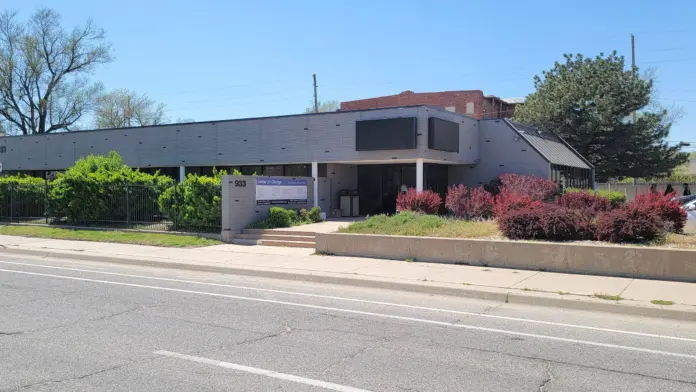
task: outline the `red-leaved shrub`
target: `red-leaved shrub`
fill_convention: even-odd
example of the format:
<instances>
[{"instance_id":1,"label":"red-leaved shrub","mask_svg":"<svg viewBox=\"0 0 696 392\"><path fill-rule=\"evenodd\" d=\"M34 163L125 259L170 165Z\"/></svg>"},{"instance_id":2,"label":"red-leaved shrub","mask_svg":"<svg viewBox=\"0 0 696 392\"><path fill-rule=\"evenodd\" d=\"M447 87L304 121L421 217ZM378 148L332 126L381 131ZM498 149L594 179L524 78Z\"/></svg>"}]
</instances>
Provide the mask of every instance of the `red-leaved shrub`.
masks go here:
<instances>
[{"instance_id":1,"label":"red-leaved shrub","mask_svg":"<svg viewBox=\"0 0 696 392\"><path fill-rule=\"evenodd\" d=\"M437 213L442 202L441 197L436 193L427 189L419 193L415 188L409 188L406 193L399 194L396 202L398 211L410 211L428 214L435 214Z\"/></svg>"},{"instance_id":2,"label":"red-leaved shrub","mask_svg":"<svg viewBox=\"0 0 696 392\"><path fill-rule=\"evenodd\" d=\"M541 207L525 207L520 209L506 211L503 215L497 215L496 222L499 230L509 239L542 239L545 237L541 221L541 217L538 211Z\"/></svg>"},{"instance_id":3,"label":"red-leaved shrub","mask_svg":"<svg viewBox=\"0 0 696 392\"><path fill-rule=\"evenodd\" d=\"M597 220L596 225L597 239L601 241L605 241L617 243L623 243L627 242L634 243L647 242L661 237L663 233L664 227L663 223L658 213L648 204L632 204L600 214Z\"/></svg>"},{"instance_id":4,"label":"red-leaved shrub","mask_svg":"<svg viewBox=\"0 0 696 392\"><path fill-rule=\"evenodd\" d=\"M687 212L681 207L677 201L672 200L673 195L664 196L658 193L651 192L639 194L628 204L635 206L642 206L657 213L662 220L666 231L678 233L682 232L687 220Z\"/></svg>"},{"instance_id":5,"label":"red-leaved shrub","mask_svg":"<svg viewBox=\"0 0 696 392\"><path fill-rule=\"evenodd\" d=\"M594 235L594 227L590 220L579 211L561 207L550 204L546 204L509 211L497 220L498 229L508 238L529 240L536 239L559 241L575 241L592 239Z\"/></svg>"},{"instance_id":6,"label":"red-leaved shrub","mask_svg":"<svg viewBox=\"0 0 696 392\"><path fill-rule=\"evenodd\" d=\"M572 192L563 194L558 201L558 205L563 207L581 212L584 215L590 217L595 217L600 212L608 211L612 208L610 200L608 198L591 193L587 191L583 191L581 192Z\"/></svg>"},{"instance_id":7,"label":"red-leaved shrub","mask_svg":"<svg viewBox=\"0 0 696 392\"><path fill-rule=\"evenodd\" d=\"M592 221L592 217L585 214L581 211L560 207L552 208L542 210L541 217L542 228L547 239L555 241L571 241L590 240L594 239L596 228Z\"/></svg>"},{"instance_id":8,"label":"red-leaved shrub","mask_svg":"<svg viewBox=\"0 0 696 392\"><path fill-rule=\"evenodd\" d=\"M502 217L509 212L519 210L525 208L532 208L539 207L543 205L542 201L534 200L529 196L516 193L512 193L504 190L496 196L493 208L493 213L496 218Z\"/></svg>"},{"instance_id":9,"label":"red-leaved shrub","mask_svg":"<svg viewBox=\"0 0 696 392\"><path fill-rule=\"evenodd\" d=\"M491 217L494 203L494 199L492 195L481 187L469 189L465 186L461 185L452 185L448 190L445 201L445 206L455 217L466 219L486 219Z\"/></svg>"},{"instance_id":10,"label":"red-leaved shrub","mask_svg":"<svg viewBox=\"0 0 696 392\"><path fill-rule=\"evenodd\" d=\"M539 200L543 201L552 199L558 192L558 185L552 181L544 178L505 173L500 175L499 178L502 184L500 188L501 193L505 192L528 196L534 200Z\"/></svg>"}]
</instances>

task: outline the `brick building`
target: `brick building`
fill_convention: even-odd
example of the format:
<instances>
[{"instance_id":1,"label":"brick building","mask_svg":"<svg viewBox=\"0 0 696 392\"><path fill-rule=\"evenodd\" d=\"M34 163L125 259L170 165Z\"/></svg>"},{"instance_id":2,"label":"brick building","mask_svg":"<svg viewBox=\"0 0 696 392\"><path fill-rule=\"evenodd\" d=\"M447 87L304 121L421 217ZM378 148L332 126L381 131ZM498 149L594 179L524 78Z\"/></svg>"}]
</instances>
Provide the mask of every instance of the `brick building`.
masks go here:
<instances>
[{"instance_id":1,"label":"brick building","mask_svg":"<svg viewBox=\"0 0 696 392\"><path fill-rule=\"evenodd\" d=\"M486 95L480 90L462 90L454 91L419 93L411 91L405 91L399 94L358 100L341 102L340 107L341 111L359 110L416 105L428 105L441 107L449 111L474 117L480 119L508 118L513 116L515 105L521 103L522 99L504 99L491 95Z\"/></svg>"}]
</instances>

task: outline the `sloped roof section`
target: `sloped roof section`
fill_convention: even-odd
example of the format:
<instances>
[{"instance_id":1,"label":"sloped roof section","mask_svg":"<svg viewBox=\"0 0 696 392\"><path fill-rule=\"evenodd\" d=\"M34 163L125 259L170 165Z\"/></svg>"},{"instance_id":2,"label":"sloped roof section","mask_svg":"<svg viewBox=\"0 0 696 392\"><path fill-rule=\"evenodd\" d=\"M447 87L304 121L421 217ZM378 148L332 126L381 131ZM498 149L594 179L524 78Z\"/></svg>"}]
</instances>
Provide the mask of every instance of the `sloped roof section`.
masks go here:
<instances>
[{"instance_id":1,"label":"sloped roof section","mask_svg":"<svg viewBox=\"0 0 696 392\"><path fill-rule=\"evenodd\" d=\"M551 163L559 165L579 168L592 169L592 166L578 153L557 135L549 132L543 132L536 128L507 120L505 120L508 124L520 134L528 143Z\"/></svg>"},{"instance_id":2,"label":"sloped roof section","mask_svg":"<svg viewBox=\"0 0 696 392\"><path fill-rule=\"evenodd\" d=\"M524 97L516 97L512 98L503 98L502 101L509 104L520 104L524 103L525 99Z\"/></svg>"}]
</instances>

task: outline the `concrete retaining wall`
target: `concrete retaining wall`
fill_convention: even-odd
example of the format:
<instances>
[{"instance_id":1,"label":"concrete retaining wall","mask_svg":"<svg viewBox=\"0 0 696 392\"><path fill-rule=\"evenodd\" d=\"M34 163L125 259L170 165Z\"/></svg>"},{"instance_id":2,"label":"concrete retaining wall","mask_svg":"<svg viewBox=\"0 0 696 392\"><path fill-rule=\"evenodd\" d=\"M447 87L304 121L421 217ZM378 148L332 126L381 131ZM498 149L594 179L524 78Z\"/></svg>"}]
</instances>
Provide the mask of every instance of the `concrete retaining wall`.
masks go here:
<instances>
[{"instance_id":1,"label":"concrete retaining wall","mask_svg":"<svg viewBox=\"0 0 696 392\"><path fill-rule=\"evenodd\" d=\"M404 260L410 258L418 261L452 263L561 272L696 282L696 250L690 250L620 246L607 246L592 244L568 244L495 240L462 239L331 233L316 233L316 252L340 255Z\"/></svg>"}]
</instances>

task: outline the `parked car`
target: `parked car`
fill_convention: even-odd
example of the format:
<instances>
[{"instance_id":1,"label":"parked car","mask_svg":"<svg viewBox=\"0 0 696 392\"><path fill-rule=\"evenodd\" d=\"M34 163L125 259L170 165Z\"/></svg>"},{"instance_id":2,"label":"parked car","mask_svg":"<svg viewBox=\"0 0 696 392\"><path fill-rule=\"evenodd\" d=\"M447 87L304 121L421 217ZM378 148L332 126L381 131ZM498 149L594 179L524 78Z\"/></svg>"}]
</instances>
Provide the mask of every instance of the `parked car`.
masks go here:
<instances>
[{"instance_id":1,"label":"parked car","mask_svg":"<svg viewBox=\"0 0 696 392\"><path fill-rule=\"evenodd\" d=\"M672 200L679 202L679 204L683 206L694 201L696 201L696 195L692 195L688 196L684 196L674 197Z\"/></svg>"},{"instance_id":2,"label":"parked car","mask_svg":"<svg viewBox=\"0 0 696 392\"><path fill-rule=\"evenodd\" d=\"M685 226L685 231L689 232L696 233L696 197L682 205L685 210L686 210L687 214L687 222Z\"/></svg>"}]
</instances>

